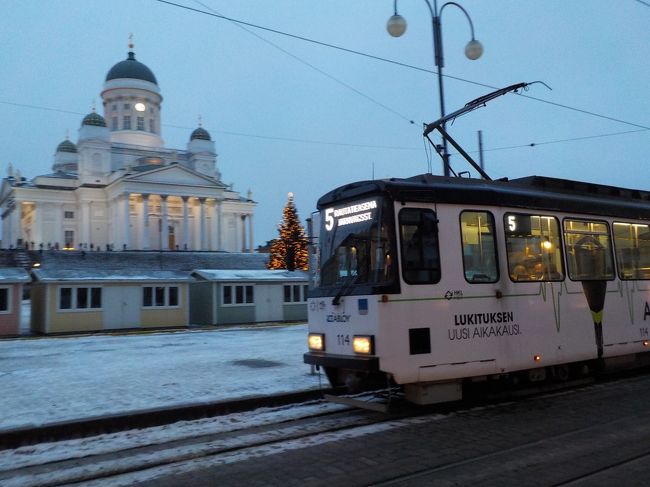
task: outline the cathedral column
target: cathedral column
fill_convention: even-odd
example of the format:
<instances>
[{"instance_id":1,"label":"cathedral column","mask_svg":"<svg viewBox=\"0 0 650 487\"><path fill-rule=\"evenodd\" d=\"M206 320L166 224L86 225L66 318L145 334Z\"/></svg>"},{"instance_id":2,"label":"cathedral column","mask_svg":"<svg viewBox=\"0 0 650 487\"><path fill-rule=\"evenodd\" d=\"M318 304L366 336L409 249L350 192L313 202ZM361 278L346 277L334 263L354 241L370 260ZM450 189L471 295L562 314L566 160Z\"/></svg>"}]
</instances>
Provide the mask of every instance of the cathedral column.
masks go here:
<instances>
[{"instance_id":1,"label":"cathedral column","mask_svg":"<svg viewBox=\"0 0 650 487\"><path fill-rule=\"evenodd\" d=\"M89 247L90 241L90 209L89 202L85 201L81 201L79 205L80 210L81 214L80 223L80 229L79 242L82 246L82 248Z\"/></svg>"},{"instance_id":2,"label":"cathedral column","mask_svg":"<svg viewBox=\"0 0 650 487\"><path fill-rule=\"evenodd\" d=\"M181 198L183 202L183 250L189 250L189 219L188 202L189 196L182 196Z\"/></svg>"},{"instance_id":3,"label":"cathedral column","mask_svg":"<svg viewBox=\"0 0 650 487\"><path fill-rule=\"evenodd\" d=\"M169 237L168 214L168 210L167 201L168 195L160 195L161 201L161 250L169 250Z\"/></svg>"},{"instance_id":4,"label":"cathedral column","mask_svg":"<svg viewBox=\"0 0 650 487\"><path fill-rule=\"evenodd\" d=\"M56 246L56 244L63 244L65 240L64 219L64 207L63 203L55 204L55 215L56 213L55 222L55 232L52 236L52 240L44 243L46 245L51 244L52 246Z\"/></svg>"},{"instance_id":5,"label":"cathedral column","mask_svg":"<svg viewBox=\"0 0 650 487\"><path fill-rule=\"evenodd\" d=\"M44 246L43 237L43 203L36 203L34 209L34 222L33 226L32 237L34 241L35 249L38 249L41 242Z\"/></svg>"},{"instance_id":6,"label":"cathedral column","mask_svg":"<svg viewBox=\"0 0 650 487\"><path fill-rule=\"evenodd\" d=\"M199 250L206 250L206 214L205 209L206 199L206 197L198 198L200 204L199 223Z\"/></svg>"},{"instance_id":7,"label":"cathedral column","mask_svg":"<svg viewBox=\"0 0 650 487\"><path fill-rule=\"evenodd\" d=\"M10 242L10 245L16 247L20 239L22 241L22 210L22 203L16 203L11 213L11 228L12 242Z\"/></svg>"},{"instance_id":8,"label":"cathedral column","mask_svg":"<svg viewBox=\"0 0 650 487\"><path fill-rule=\"evenodd\" d=\"M128 249L130 243L129 239L130 229L130 205L129 203L130 193L126 192L123 197L123 212L122 233L123 249Z\"/></svg>"},{"instance_id":9,"label":"cathedral column","mask_svg":"<svg viewBox=\"0 0 650 487\"><path fill-rule=\"evenodd\" d=\"M222 200L216 200L215 205L217 216L217 250L222 252L223 248L223 217Z\"/></svg>"},{"instance_id":10,"label":"cathedral column","mask_svg":"<svg viewBox=\"0 0 650 487\"><path fill-rule=\"evenodd\" d=\"M254 252L253 245L254 247L253 228L253 214L249 214L248 216L249 230L249 253L253 253Z\"/></svg>"},{"instance_id":11,"label":"cathedral column","mask_svg":"<svg viewBox=\"0 0 650 487\"><path fill-rule=\"evenodd\" d=\"M246 214L241 214L241 228L242 232L241 236L242 238L241 245L242 243L241 252L246 252L246 223L245 225Z\"/></svg>"},{"instance_id":12,"label":"cathedral column","mask_svg":"<svg viewBox=\"0 0 650 487\"><path fill-rule=\"evenodd\" d=\"M142 237L142 250L149 250L149 194L142 194L143 206L143 214Z\"/></svg>"}]
</instances>

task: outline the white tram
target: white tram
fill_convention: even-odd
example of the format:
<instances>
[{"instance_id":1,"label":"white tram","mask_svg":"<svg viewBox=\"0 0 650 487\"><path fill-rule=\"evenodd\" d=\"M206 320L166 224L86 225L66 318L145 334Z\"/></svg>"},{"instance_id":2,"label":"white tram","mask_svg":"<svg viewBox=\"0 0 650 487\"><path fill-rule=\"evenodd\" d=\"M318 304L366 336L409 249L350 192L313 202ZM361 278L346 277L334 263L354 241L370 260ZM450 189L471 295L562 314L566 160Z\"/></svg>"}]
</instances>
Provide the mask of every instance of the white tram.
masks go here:
<instances>
[{"instance_id":1,"label":"white tram","mask_svg":"<svg viewBox=\"0 0 650 487\"><path fill-rule=\"evenodd\" d=\"M322 367L332 385L403 384L407 399L420 404L460 399L462 382L522 373L533 381L552 376L565 379L575 370L615 363L650 364L650 192L538 176L498 181L424 175L403 179L374 180L352 183L333 190L319 199L319 263L309 301L309 352L303 356L306 363Z\"/></svg>"}]
</instances>

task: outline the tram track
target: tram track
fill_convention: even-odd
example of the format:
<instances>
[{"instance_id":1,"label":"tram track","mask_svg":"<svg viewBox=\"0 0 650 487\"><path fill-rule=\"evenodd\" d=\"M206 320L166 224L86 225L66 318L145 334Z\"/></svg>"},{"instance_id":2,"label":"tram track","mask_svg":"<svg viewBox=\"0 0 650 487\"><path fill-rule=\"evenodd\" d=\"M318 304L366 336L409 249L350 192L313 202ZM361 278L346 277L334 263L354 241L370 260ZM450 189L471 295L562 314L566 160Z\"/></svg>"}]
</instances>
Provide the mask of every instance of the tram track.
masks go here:
<instances>
[{"instance_id":1,"label":"tram track","mask_svg":"<svg viewBox=\"0 0 650 487\"><path fill-rule=\"evenodd\" d=\"M19 427L0 432L0 450L33 444L94 436L101 434L166 425L181 421L186 421L251 410L262 407L274 407L320 399L328 390L308 390L296 392L231 400L162 407L94 417L90 417L35 426Z\"/></svg>"},{"instance_id":2,"label":"tram track","mask_svg":"<svg viewBox=\"0 0 650 487\"><path fill-rule=\"evenodd\" d=\"M246 450L269 447L314 436L382 422L390 419L385 415L317 401L276 408L267 408L253 412L223 416L213 420L198 420L196 427L177 434L162 433L168 426L150 428L143 430L101 435L83 440L63 440L55 443L25 446L12 451L0 452L0 485L7 487L25 487L65 485L104 479L209 457L214 458L231 456Z\"/></svg>"},{"instance_id":3,"label":"tram track","mask_svg":"<svg viewBox=\"0 0 650 487\"><path fill-rule=\"evenodd\" d=\"M506 397L426 407L413 407L397 399L391 413L385 414L325 402L321 400L288 404L208 418L89 437L23 446L12 450L0 450L0 484L4 487L26 487L68 485L82 482L84 486L101 485L117 486L151 482L158 477L234 463L340 440L360 437L397 428L476 418L488 419L527 399L553 402L553 396L580 392L572 387L569 391L537 392L522 398L519 389L509 403ZM650 455L650 449L642 447L615 458L594 447L605 443L593 440L605 430L610 432L608 451L616 450L616 430L633 429L634 433L625 439L641 446L650 444L650 412L640 416L629 414L607 422L563 430L562 434L532 435L531 441L517 441L477 455L466 455L460 460L449 462L442 458L439 464L400 476L374 478L371 485L427 485L433 480L441 485L449 478L454 485L490 483L490 475L501 480L494 485L503 485L503 475L529 471L568 462L578 463L575 458L601 458L597 465L577 472L573 465L566 475L556 477L554 485L588 485L591 478L601 478L613 469ZM575 445L570 453L565 450L568 444ZM639 429L636 423L649 423Z\"/></svg>"},{"instance_id":4,"label":"tram track","mask_svg":"<svg viewBox=\"0 0 650 487\"><path fill-rule=\"evenodd\" d=\"M478 455L468 455L459 461L447 462L417 471L371 483L373 487L400 485L419 486L437 485L441 486L450 485L458 486L469 485L493 485L497 486L530 484L537 485L552 485L558 487L582 487L598 485L614 485L617 481L617 470L626 469L650 459L650 410L627 415L605 422L579 427L557 434L552 434L526 442L521 442L505 447L497 442L494 449ZM539 472L543 472L544 483L535 481Z\"/></svg>"}]
</instances>

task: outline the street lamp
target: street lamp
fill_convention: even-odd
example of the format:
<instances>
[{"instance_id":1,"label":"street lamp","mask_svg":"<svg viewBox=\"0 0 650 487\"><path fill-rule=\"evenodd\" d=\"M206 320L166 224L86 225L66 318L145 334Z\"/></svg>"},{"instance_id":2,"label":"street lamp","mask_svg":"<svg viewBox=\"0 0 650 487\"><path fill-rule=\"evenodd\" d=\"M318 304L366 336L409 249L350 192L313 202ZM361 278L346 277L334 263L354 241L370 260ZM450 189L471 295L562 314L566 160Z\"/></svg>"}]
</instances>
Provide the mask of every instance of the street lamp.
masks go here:
<instances>
[{"instance_id":1,"label":"street lamp","mask_svg":"<svg viewBox=\"0 0 650 487\"><path fill-rule=\"evenodd\" d=\"M471 39L465 47L465 56L471 60L476 60L483 54L483 47L481 43L475 39L473 24L469 15L463 7L455 2L446 2L438 11L437 4L437 0L433 0L433 6L429 0L424 0L430 10L432 21L433 35L434 58L437 69L440 102L441 118L445 116L443 81L442 70L444 66L441 25L441 15L444 8L450 5L458 7L465 15L469 23L471 32ZM387 23L387 30L390 35L394 37L399 37L405 33L407 26L406 20L402 16L397 13L397 0L394 0L394 15L390 17ZM443 138L443 168L445 177L450 175L449 158L446 139ZM442 125L444 130L445 124Z\"/></svg>"}]
</instances>

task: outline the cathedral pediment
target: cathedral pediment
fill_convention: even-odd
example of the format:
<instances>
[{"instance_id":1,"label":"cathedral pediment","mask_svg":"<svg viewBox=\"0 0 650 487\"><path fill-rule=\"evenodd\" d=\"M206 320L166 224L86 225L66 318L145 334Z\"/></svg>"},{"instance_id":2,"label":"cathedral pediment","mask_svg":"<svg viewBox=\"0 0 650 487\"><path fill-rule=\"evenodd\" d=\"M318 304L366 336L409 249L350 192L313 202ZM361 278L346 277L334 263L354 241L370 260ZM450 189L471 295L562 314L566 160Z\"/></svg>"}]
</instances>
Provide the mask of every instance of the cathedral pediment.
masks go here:
<instances>
[{"instance_id":1,"label":"cathedral pediment","mask_svg":"<svg viewBox=\"0 0 650 487\"><path fill-rule=\"evenodd\" d=\"M127 175L121 180L126 182L172 184L181 185L208 186L222 188L226 187L224 184L214 179L191 170L180 165L175 164L169 166L159 167L134 174Z\"/></svg>"}]
</instances>

